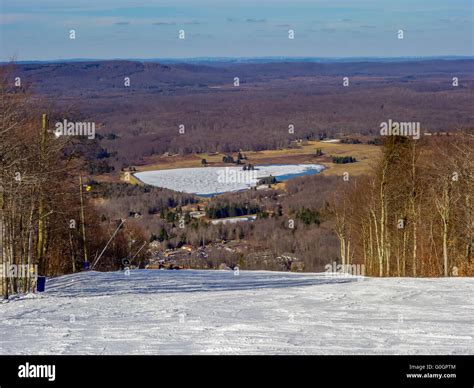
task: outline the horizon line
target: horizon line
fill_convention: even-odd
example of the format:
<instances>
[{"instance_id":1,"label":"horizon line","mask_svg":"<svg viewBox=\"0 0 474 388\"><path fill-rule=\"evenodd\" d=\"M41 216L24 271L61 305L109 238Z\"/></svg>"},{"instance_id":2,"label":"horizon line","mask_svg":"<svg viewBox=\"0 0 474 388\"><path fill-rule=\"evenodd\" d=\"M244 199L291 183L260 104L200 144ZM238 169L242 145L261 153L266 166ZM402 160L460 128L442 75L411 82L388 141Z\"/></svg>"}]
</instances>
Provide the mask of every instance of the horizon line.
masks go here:
<instances>
[{"instance_id":1,"label":"horizon line","mask_svg":"<svg viewBox=\"0 0 474 388\"><path fill-rule=\"evenodd\" d=\"M49 59L36 59L16 60L0 61L0 64L19 63L19 64L38 63L51 63L74 62L87 62L92 61L96 62L115 61L155 62L161 61L172 62L190 62L194 61L209 62L256 61L262 61L267 60L274 61L278 60L303 61L348 61L355 60L359 61L372 60L399 61L422 60L445 59L474 59L474 55L430 55L426 56L328 56L324 57L304 56L212 56L190 57L158 57L140 58L128 57L100 58L87 58L81 57L77 58Z\"/></svg>"}]
</instances>

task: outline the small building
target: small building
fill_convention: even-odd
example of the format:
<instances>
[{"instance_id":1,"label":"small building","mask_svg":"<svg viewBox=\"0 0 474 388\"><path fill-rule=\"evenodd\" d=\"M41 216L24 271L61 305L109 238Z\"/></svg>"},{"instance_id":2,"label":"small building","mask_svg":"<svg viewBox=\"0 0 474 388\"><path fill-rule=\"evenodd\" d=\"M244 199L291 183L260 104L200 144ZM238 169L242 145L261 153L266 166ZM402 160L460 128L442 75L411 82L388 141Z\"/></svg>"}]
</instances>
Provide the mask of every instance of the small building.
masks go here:
<instances>
[{"instance_id":1,"label":"small building","mask_svg":"<svg viewBox=\"0 0 474 388\"><path fill-rule=\"evenodd\" d=\"M263 177L258 180L258 185L269 185L277 183L277 179L273 176L271 175L267 177Z\"/></svg>"},{"instance_id":2,"label":"small building","mask_svg":"<svg viewBox=\"0 0 474 388\"><path fill-rule=\"evenodd\" d=\"M186 251L191 252L193 251L193 247L191 245L187 244L186 244L182 246L181 245L181 249Z\"/></svg>"},{"instance_id":3,"label":"small building","mask_svg":"<svg viewBox=\"0 0 474 388\"><path fill-rule=\"evenodd\" d=\"M191 218L198 219L203 217L207 214L203 211L191 211L189 214Z\"/></svg>"}]
</instances>

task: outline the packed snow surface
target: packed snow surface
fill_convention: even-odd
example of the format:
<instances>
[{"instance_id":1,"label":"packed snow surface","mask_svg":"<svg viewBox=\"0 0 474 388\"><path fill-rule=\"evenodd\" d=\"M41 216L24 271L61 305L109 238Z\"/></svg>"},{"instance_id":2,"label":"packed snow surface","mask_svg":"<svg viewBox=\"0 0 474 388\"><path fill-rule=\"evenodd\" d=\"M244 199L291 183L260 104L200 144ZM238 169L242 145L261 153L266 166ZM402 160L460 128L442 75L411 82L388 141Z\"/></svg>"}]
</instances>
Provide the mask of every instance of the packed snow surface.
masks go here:
<instances>
[{"instance_id":1,"label":"packed snow surface","mask_svg":"<svg viewBox=\"0 0 474 388\"><path fill-rule=\"evenodd\" d=\"M127 277L126 272L85 272L47 280L46 293L24 296L0 304L0 354L474 354L473 309L474 278L429 279L340 277L323 274L304 274L258 271L183 271L132 270Z\"/></svg>"},{"instance_id":2,"label":"packed snow surface","mask_svg":"<svg viewBox=\"0 0 474 388\"><path fill-rule=\"evenodd\" d=\"M257 185L258 179L272 175L280 180L284 180L303 175L319 173L324 167L317 164L290 164L288 165L266 165L256 166L256 169L251 171L243 171L243 166L221 167L207 167L187 168L147 171L134 174L137 178L146 184L182 192L200 195L209 195L244 190Z\"/></svg>"}]
</instances>

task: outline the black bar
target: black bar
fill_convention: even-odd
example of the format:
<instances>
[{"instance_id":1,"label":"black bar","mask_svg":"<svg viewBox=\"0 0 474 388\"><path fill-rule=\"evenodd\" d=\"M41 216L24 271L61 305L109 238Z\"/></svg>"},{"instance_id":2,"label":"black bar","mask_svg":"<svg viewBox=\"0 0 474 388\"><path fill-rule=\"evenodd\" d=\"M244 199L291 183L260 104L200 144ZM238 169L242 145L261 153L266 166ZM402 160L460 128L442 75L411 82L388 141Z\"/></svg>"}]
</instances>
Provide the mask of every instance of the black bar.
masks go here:
<instances>
[{"instance_id":1,"label":"black bar","mask_svg":"<svg viewBox=\"0 0 474 388\"><path fill-rule=\"evenodd\" d=\"M272 385L294 387L306 386L319 387L440 387L474 387L474 356L0 356L0 387L5 388L29 386L49 386L62 387L77 386L90 387L105 383L104 387L121 386L139 387L182 386L189 383L194 387L216 382L221 386L237 385L269 387ZM29 367L39 365L54 365L54 381L49 381L48 377L19 377L20 366L26 366L28 362ZM52 374L44 373L52 379Z\"/></svg>"}]
</instances>

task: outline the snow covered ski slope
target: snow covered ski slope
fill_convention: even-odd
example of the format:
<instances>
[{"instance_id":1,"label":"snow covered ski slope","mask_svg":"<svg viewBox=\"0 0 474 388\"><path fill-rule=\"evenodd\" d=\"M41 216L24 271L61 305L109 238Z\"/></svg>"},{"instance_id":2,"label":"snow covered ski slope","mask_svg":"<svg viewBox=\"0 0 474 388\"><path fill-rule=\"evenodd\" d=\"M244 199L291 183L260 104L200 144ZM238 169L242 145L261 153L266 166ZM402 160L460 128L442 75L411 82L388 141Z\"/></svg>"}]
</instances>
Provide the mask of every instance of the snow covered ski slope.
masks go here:
<instances>
[{"instance_id":1,"label":"snow covered ski slope","mask_svg":"<svg viewBox=\"0 0 474 388\"><path fill-rule=\"evenodd\" d=\"M236 275L230 271L180 271L136 270L127 275L123 272L86 272L48 280L46 293L16 299L0 304L0 354L474 354L474 278L427 279L395 278L382 279L327 276L323 274L303 274L257 271L241 271Z\"/></svg>"}]
</instances>

